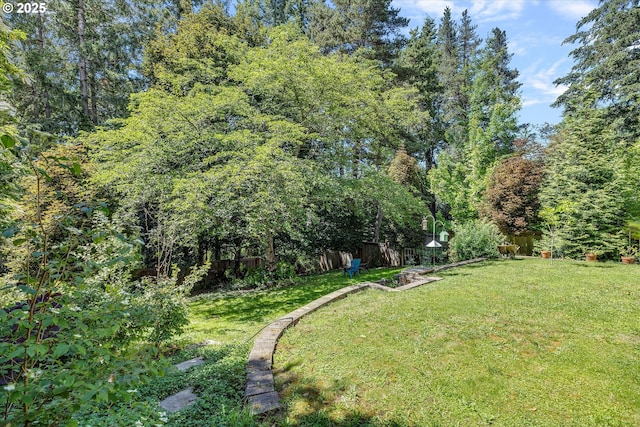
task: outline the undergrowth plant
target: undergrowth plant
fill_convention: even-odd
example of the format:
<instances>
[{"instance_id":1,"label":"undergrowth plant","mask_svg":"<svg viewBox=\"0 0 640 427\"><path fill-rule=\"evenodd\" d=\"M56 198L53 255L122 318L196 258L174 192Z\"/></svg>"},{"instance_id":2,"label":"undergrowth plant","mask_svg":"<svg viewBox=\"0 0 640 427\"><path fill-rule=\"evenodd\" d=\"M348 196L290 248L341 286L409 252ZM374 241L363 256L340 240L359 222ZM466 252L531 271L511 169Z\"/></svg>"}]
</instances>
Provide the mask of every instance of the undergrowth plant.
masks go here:
<instances>
[{"instance_id":1,"label":"undergrowth plant","mask_svg":"<svg viewBox=\"0 0 640 427\"><path fill-rule=\"evenodd\" d=\"M202 272L200 268L185 279L182 287L177 287L174 278L135 282L130 279L131 268L138 264L141 242L120 232L117 225L107 218L108 211L104 205L77 204L55 218L55 223L44 223L43 188L52 180L47 171L47 163L66 167L70 174L79 174L79 164L65 158L48 158L30 153L28 145L5 134L2 138L3 159L11 158L12 164L4 163L5 168L20 163L34 182L35 211L31 221L23 221L3 231L3 243L12 247L16 258L10 272L3 277L3 292L12 295L12 304L0 310L0 417L5 426L28 426L32 425L71 426L80 424L76 413L93 413L92 418L112 419L106 424L113 425L117 413L141 414L145 425L163 424L163 415L136 399L135 389L147 379L163 373L168 364L160 357L157 346L145 345L144 342L160 343L181 330L186 323L186 302L184 295ZM132 420L132 426L142 420ZM103 409L97 412L86 408Z\"/></svg>"}]
</instances>

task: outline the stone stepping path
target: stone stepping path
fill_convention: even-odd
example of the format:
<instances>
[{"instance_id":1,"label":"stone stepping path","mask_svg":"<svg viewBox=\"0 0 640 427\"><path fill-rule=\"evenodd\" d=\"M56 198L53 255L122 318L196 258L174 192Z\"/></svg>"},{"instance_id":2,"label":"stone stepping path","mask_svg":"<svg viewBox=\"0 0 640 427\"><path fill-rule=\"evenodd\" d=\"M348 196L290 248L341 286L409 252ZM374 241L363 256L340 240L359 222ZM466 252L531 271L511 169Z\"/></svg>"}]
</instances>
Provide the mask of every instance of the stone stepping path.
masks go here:
<instances>
[{"instance_id":1,"label":"stone stepping path","mask_svg":"<svg viewBox=\"0 0 640 427\"><path fill-rule=\"evenodd\" d=\"M201 357L196 357L196 358L185 361L180 363L174 366L180 371L183 372L187 370L192 367L200 365L204 363L204 359Z\"/></svg>"},{"instance_id":2,"label":"stone stepping path","mask_svg":"<svg viewBox=\"0 0 640 427\"><path fill-rule=\"evenodd\" d=\"M196 401L197 397L193 392L192 387L168 397L158 404L165 410L169 412L176 412L188 406L192 405Z\"/></svg>"},{"instance_id":3,"label":"stone stepping path","mask_svg":"<svg viewBox=\"0 0 640 427\"><path fill-rule=\"evenodd\" d=\"M284 316L268 325L257 337L247 362L247 383L245 395L248 401L250 412L255 415L267 413L281 408L278 395L274 387L274 381L272 368L273 356L279 338L289 326L295 325L300 318L330 303L354 293L371 288L391 292L400 292L442 279L437 277L426 277L422 275L487 260L485 257L472 260L464 261L434 268L416 267L405 270L399 275L400 282L404 284L396 288L392 288L376 283L366 282L346 287L331 293L312 302Z\"/></svg>"},{"instance_id":4,"label":"stone stepping path","mask_svg":"<svg viewBox=\"0 0 640 427\"><path fill-rule=\"evenodd\" d=\"M191 387L168 397L159 403L160 407L169 412L176 412L184 408L193 404L197 398ZM204 364L204 359L200 356L174 365L181 373L193 367ZM222 343L212 340L208 340L198 346L204 346L221 344Z\"/></svg>"}]
</instances>

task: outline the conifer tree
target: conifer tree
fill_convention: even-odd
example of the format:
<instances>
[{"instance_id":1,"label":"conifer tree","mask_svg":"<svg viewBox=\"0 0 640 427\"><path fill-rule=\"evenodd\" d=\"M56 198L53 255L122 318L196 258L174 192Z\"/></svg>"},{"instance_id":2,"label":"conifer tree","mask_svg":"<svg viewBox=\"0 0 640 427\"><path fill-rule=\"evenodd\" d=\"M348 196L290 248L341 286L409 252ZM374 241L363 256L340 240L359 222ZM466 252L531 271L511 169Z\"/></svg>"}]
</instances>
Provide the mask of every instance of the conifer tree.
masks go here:
<instances>
[{"instance_id":1,"label":"conifer tree","mask_svg":"<svg viewBox=\"0 0 640 427\"><path fill-rule=\"evenodd\" d=\"M577 23L577 30L575 34L567 38L564 43L578 44L571 54L574 60L574 67L567 75L556 80L555 84L567 85L568 89L557 99L554 105L564 107L564 115L572 115L584 105L600 108L604 107L610 120L616 123L616 128L628 144L635 142L640 136L640 53L640 0L601 0L600 5Z\"/></svg>"},{"instance_id":2,"label":"conifer tree","mask_svg":"<svg viewBox=\"0 0 640 427\"><path fill-rule=\"evenodd\" d=\"M25 15L17 14L12 15L12 23L26 34L26 39L20 46L24 56L25 72L31 77L16 87L13 100L23 121L39 125L42 130L58 135L76 134L79 129L90 129L110 118L121 117L127 114L126 108L130 94L142 89L146 83L142 77L139 68L143 44L151 35L160 19L160 10L134 0L124 2L87 0L54 0L46 4L47 8L56 13L45 13Z\"/></svg>"},{"instance_id":3,"label":"conifer tree","mask_svg":"<svg viewBox=\"0 0 640 427\"><path fill-rule=\"evenodd\" d=\"M484 189L486 175L489 168L502 156L511 152L512 142L518 129L517 118L516 114L520 108L520 101L518 90L521 85L516 79L519 73L516 69L510 69L509 65L512 55L508 53L508 47L506 33L498 28L494 28L484 47L480 51L478 62L474 70L474 78L470 94L469 137L467 151L470 164L473 187L472 194L480 194Z\"/></svg>"},{"instance_id":4,"label":"conifer tree","mask_svg":"<svg viewBox=\"0 0 640 427\"><path fill-rule=\"evenodd\" d=\"M406 42L405 38L399 31L408 25L409 20L400 16L400 9L393 8L390 0L335 0L331 2L333 7L324 0L315 4L310 10L308 34L312 41L320 46L325 53L336 51L352 54L361 49L369 49L368 58L378 60L383 66L390 66Z\"/></svg>"},{"instance_id":5,"label":"conifer tree","mask_svg":"<svg viewBox=\"0 0 640 427\"><path fill-rule=\"evenodd\" d=\"M409 150L424 160L427 171L435 164L435 152L442 143L444 132L440 117L440 94L442 90L438 77L438 67L440 56L436 42L437 31L434 19L427 17L421 29L412 30L409 41L405 49L401 52L396 69L400 80L408 82L418 90L419 94L418 104L422 110L428 113L428 120L416 132L416 140L415 148Z\"/></svg>"},{"instance_id":6,"label":"conifer tree","mask_svg":"<svg viewBox=\"0 0 640 427\"><path fill-rule=\"evenodd\" d=\"M620 196L631 190L630 183L623 174L623 152L624 146L617 142L616 134L608 122L605 111L588 108L581 108L578 113L564 120L558 133L549 147L546 155L545 179L540 193L541 209L558 210L560 217L558 223L557 235L560 242L558 248L561 255L571 258L581 258L586 252L598 252L602 255L609 258L617 256L617 249L624 240L623 228L628 217L625 211L625 198Z\"/></svg>"}]
</instances>

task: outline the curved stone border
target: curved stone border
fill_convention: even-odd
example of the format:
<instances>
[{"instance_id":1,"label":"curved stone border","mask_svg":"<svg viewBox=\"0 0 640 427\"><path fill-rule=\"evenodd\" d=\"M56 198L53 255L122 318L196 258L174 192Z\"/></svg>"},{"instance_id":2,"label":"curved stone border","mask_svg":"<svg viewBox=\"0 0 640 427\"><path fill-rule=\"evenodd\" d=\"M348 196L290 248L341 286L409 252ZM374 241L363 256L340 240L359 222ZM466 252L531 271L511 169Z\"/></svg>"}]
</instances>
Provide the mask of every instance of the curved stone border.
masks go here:
<instances>
[{"instance_id":1,"label":"curved stone border","mask_svg":"<svg viewBox=\"0 0 640 427\"><path fill-rule=\"evenodd\" d=\"M399 292L414 288L441 279L436 277L419 278L422 274L430 273L486 260L486 258L479 258L474 260L464 261L435 268L417 267L405 270L402 274L410 282L397 288L390 288L377 283L365 282L340 289L322 297L292 312L269 324L257 337L247 362L247 385L244 393L250 406L250 410L253 415L263 414L280 408L279 397L275 390L272 366L274 354L278 340L286 328L297 323L304 316L315 311L320 308L348 295L371 288L392 292Z\"/></svg>"}]
</instances>

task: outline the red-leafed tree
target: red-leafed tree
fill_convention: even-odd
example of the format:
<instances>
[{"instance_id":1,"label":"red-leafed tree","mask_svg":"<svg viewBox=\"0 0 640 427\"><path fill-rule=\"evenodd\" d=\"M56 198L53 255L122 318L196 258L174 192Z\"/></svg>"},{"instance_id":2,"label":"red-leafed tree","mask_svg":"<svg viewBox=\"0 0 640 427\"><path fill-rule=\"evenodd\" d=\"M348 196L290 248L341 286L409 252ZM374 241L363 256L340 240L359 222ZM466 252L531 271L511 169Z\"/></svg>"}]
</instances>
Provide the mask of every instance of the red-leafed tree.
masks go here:
<instances>
[{"instance_id":1,"label":"red-leafed tree","mask_svg":"<svg viewBox=\"0 0 640 427\"><path fill-rule=\"evenodd\" d=\"M487 189L484 193L484 203L480 213L495 223L504 234L511 235L519 235L532 230L539 221L538 214L540 203L538 197L538 192L543 176L543 164L541 160L531 158L522 152L519 153L500 162L493 171Z\"/></svg>"}]
</instances>

